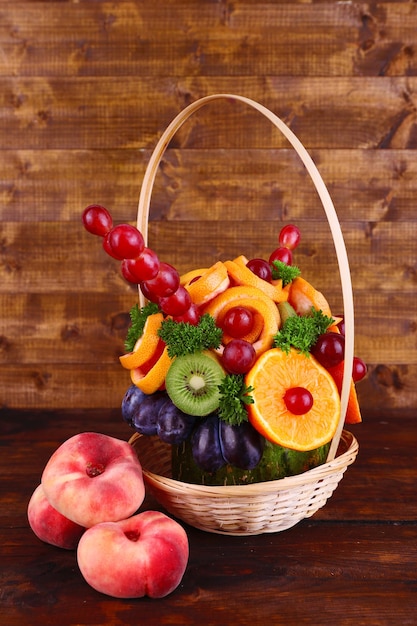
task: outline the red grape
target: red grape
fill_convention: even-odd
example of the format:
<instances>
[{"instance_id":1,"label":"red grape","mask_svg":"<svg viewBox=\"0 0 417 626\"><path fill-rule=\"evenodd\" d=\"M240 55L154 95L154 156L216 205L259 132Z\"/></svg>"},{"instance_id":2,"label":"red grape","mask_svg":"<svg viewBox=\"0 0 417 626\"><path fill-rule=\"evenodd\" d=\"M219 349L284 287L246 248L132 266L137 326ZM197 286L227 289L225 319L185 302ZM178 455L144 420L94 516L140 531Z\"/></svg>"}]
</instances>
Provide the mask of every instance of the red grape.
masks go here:
<instances>
[{"instance_id":1,"label":"red grape","mask_svg":"<svg viewBox=\"0 0 417 626\"><path fill-rule=\"evenodd\" d=\"M282 262L288 265L292 265L292 251L287 248L283 247L279 247L271 253L269 258L269 262L272 266L273 261L277 260Z\"/></svg>"},{"instance_id":2,"label":"red grape","mask_svg":"<svg viewBox=\"0 0 417 626\"><path fill-rule=\"evenodd\" d=\"M112 252L114 257L120 260L127 259L136 259L143 251L145 246L143 236L137 228L128 224L121 224L112 228L107 235L107 243Z\"/></svg>"},{"instance_id":3,"label":"red grape","mask_svg":"<svg viewBox=\"0 0 417 626\"><path fill-rule=\"evenodd\" d=\"M288 410L295 415L302 415L308 412L312 408L314 401L313 397L310 391L305 388L301 387L294 387L287 390L284 395L284 401L286 406Z\"/></svg>"},{"instance_id":4,"label":"red grape","mask_svg":"<svg viewBox=\"0 0 417 626\"><path fill-rule=\"evenodd\" d=\"M234 338L240 338L248 334L252 330L254 322L253 314L251 310L242 306L237 306L229 309L226 313L221 324L224 331Z\"/></svg>"},{"instance_id":5,"label":"red grape","mask_svg":"<svg viewBox=\"0 0 417 626\"><path fill-rule=\"evenodd\" d=\"M188 323L192 325L197 325L200 319L201 314L197 306L193 302L188 310L184 314L177 316L173 316L174 321L179 322L183 322Z\"/></svg>"},{"instance_id":6,"label":"red grape","mask_svg":"<svg viewBox=\"0 0 417 626\"><path fill-rule=\"evenodd\" d=\"M141 254L136 259L124 259L122 262L122 272L126 279L129 280L128 275L132 276L135 280L129 282L139 283L154 278L157 274L160 267L160 263L157 254L149 248L145 247Z\"/></svg>"},{"instance_id":7,"label":"red grape","mask_svg":"<svg viewBox=\"0 0 417 626\"><path fill-rule=\"evenodd\" d=\"M158 304L159 300L159 296L156 296L158 295L152 293L147 287L146 282L141 282L140 284L140 288L144 297L149 301Z\"/></svg>"},{"instance_id":8,"label":"red grape","mask_svg":"<svg viewBox=\"0 0 417 626\"><path fill-rule=\"evenodd\" d=\"M358 357L354 356L353 361L352 376L354 383L358 382L363 379L366 375L367 371L367 367L364 361Z\"/></svg>"},{"instance_id":9,"label":"red grape","mask_svg":"<svg viewBox=\"0 0 417 626\"><path fill-rule=\"evenodd\" d=\"M130 260L126 259L122 261L121 266L121 271L122 275L126 281L132 284L139 284L141 281L132 273L131 272L128 264Z\"/></svg>"},{"instance_id":10,"label":"red grape","mask_svg":"<svg viewBox=\"0 0 417 626\"><path fill-rule=\"evenodd\" d=\"M267 282L271 282L272 276L271 268L268 262L264 260L259 258L249 260L246 267L252 271L256 275Z\"/></svg>"},{"instance_id":11,"label":"red grape","mask_svg":"<svg viewBox=\"0 0 417 626\"><path fill-rule=\"evenodd\" d=\"M311 352L321 365L327 369L336 366L344 360L345 337L337 332L327 332L320 335L317 341L311 349Z\"/></svg>"},{"instance_id":12,"label":"red grape","mask_svg":"<svg viewBox=\"0 0 417 626\"><path fill-rule=\"evenodd\" d=\"M342 317L342 321L339 322L338 327L339 330L342 335L345 336L345 324L344 320L342 316L335 316L338 317Z\"/></svg>"},{"instance_id":13,"label":"red grape","mask_svg":"<svg viewBox=\"0 0 417 626\"><path fill-rule=\"evenodd\" d=\"M160 264L160 268L155 278L143 282L148 292L159 298L171 295L177 290L180 284L180 276L176 269L167 263L161 262Z\"/></svg>"},{"instance_id":14,"label":"red grape","mask_svg":"<svg viewBox=\"0 0 417 626\"><path fill-rule=\"evenodd\" d=\"M248 372L253 365L256 359L256 353L252 344L242 339L234 339L228 343L224 349L222 356L222 364L227 371L232 374L243 374Z\"/></svg>"},{"instance_id":15,"label":"red grape","mask_svg":"<svg viewBox=\"0 0 417 626\"><path fill-rule=\"evenodd\" d=\"M159 298L158 304L161 309L166 315L177 316L183 315L187 312L191 305L192 301L189 293L184 287L180 285L176 291L171 295L164 297Z\"/></svg>"},{"instance_id":16,"label":"red grape","mask_svg":"<svg viewBox=\"0 0 417 626\"><path fill-rule=\"evenodd\" d=\"M82 215L82 221L85 229L92 234L104 237L112 227L112 218L108 210L100 205L93 204L85 208Z\"/></svg>"},{"instance_id":17,"label":"red grape","mask_svg":"<svg viewBox=\"0 0 417 626\"><path fill-rule=\"evenodd\" d=\"M301 236L300 231L297 226L290 224L282 228L279 234L279 244L284 247L290 250L294 250L298 245L300 241Z\"/></svg>"},{"instance_id":18,"label":"red grape","mask_svg":"<svg viewBox=\"0 0 417 626\"><path fill-rule=\"evenodd\" d=\"M109 236L111 231L110 231L103 237L102 244L103 248L106 253L113 258L120 260L118 255L115 254L110 244Z\"/></svg>"}]
</instances>

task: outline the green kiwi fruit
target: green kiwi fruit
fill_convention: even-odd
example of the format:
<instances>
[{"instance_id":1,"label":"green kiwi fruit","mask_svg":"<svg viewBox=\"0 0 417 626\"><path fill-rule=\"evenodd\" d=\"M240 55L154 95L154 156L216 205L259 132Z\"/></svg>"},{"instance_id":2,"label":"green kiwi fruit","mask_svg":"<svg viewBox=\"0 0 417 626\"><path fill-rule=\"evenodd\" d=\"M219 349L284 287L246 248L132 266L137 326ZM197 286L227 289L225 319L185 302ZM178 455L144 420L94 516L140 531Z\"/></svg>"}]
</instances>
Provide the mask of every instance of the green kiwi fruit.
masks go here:
<instances>
[{"instance_id":1,"label":"green kiwi fruit","mask_svg":"<svg viewBox=\"0 0 417 626\"><path fill-rule=\"evenodd\" d=\"M200 416L208 415L217 409L219 405L219 387L225 375L225 371L215 357L203 352L196 353L179 356L174 359L167 373L165 383L167 392L173 403L183 412L191 415Z\"/></svg>"}]
</instances>

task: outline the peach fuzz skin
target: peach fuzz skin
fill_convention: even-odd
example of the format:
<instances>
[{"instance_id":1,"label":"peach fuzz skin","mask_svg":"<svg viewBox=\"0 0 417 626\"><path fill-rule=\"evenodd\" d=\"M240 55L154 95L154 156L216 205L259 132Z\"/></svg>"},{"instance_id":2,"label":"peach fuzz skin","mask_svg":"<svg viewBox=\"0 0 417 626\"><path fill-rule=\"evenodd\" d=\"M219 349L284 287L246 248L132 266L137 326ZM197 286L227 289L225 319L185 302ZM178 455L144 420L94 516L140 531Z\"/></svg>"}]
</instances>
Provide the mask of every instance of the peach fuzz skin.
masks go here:
<instances>
[{"instance_id":1,"label":"peach fuzz skin","mask_svg":"<svg viewBox=\"0 0 417 626\"><path fill-rule=\"evenodd\" d=\"M29 524L36 536L42 541L54 546L70 550L76 549L79 541L86 528L75 523L62 515L55 509L50 504L45 496L42 486L38 484L29 501L27 512Z\"/></svg>"},{"instance_id":2,"label":"peach fuzz skin","mask_svg":"<svg viewBox=\"0 0 417 626\"><path fill-rule=\"evenodd\" d=\"M64 442L51 456L43 471L41 483L46 497L54 508L67 518L80 525L87 528L104 521L116 521L128 518L140 508L145 496L145 490L141 465L132 447L127 442L99 433L85 432L74 436Z\"/></svg>"},{"instance_id":3,"label":"peach fuzz skin","mask_svg":"<svg viewBox=\"0 0 417 626\"><path fill-rule=\"evenodd\" d=\"M180 584L188 563L189 551L188 539L185 530L175 521L162 513L154 511L146 511L119 522L105 522L88 529L82 537L78 545L77 556L79 568L87 583L98 592L117 598L137 598L145 596L153 598L161 598L172 592Z\"/></svg>"}]
</instances>

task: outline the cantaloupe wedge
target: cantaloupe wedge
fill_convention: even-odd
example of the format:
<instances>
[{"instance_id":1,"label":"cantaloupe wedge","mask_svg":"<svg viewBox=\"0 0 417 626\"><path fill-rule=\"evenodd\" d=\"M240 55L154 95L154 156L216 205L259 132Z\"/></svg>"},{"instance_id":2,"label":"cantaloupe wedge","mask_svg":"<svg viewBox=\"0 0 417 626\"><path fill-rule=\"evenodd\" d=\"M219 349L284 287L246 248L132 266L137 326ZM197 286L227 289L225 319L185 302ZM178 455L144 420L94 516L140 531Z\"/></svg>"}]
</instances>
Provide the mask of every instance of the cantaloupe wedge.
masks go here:
<instances>
[{"instance_id":1,"label":"cantaloupe wedge","mask_svg":"<svg viewBox=\"0 0 417 626\"><path fill-rule=\"evenodd\" d=\"M291 281L289 288L288 301L294 308L298 315L307 315L313 306L316 310L321 310L324 315L331 316L331 312L329 304L323 294L317 290L306 280L300 276Z\"/></svg>"}]
</instances>

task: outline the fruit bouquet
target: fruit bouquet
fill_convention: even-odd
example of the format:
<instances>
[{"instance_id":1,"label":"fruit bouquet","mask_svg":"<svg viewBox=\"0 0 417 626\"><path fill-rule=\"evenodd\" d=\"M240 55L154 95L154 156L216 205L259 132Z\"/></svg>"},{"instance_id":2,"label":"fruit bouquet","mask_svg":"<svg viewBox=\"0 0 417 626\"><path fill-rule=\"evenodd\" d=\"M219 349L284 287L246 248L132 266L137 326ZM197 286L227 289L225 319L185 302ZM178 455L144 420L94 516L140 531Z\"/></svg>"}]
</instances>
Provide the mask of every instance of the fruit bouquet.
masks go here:
<instances>
[{"instance_id":1,"label":"fruit bouquet","mask_svg":"<svg viewBox=\"0 0 417 626\"><path fill-rule=\"evenodd\" d=\"M230 534L253 534L283 530L318 510L333 492L348 465L354 461L359 447L353 435L343 430L344 423L360 423L361 417L355 385L366 373L365 363L353 354L353 305L347 256L335 211L323 182L309 155L287 126L265 107L244 97L220 94L200 99L181 112L167 128L156 147L145 174L139 201L137 226L122 224L114 225L109 211L100 205L91 205L83 211L83 224L90 233L102 237L104 250L120 262L123 278L139 286L139 300L130 311L131 323L120 363L130 374L131 382L122 401L122 416L136 432L131 441L142 463L145 480L159 502L174 515L201 529ZM241 257L215 261L211 267L192 269L182 275L147 245L147 224L152 187L161 157L174 133L193 112L214 98L238 99L260 111L288 138L308 170L324 206L334 240L342 281L344 311L335 317L325 297L303 275L293 259L302 234L296 225L288 224L279 230L277 247L266 259Z\"/></svg>"}]
</instances>

